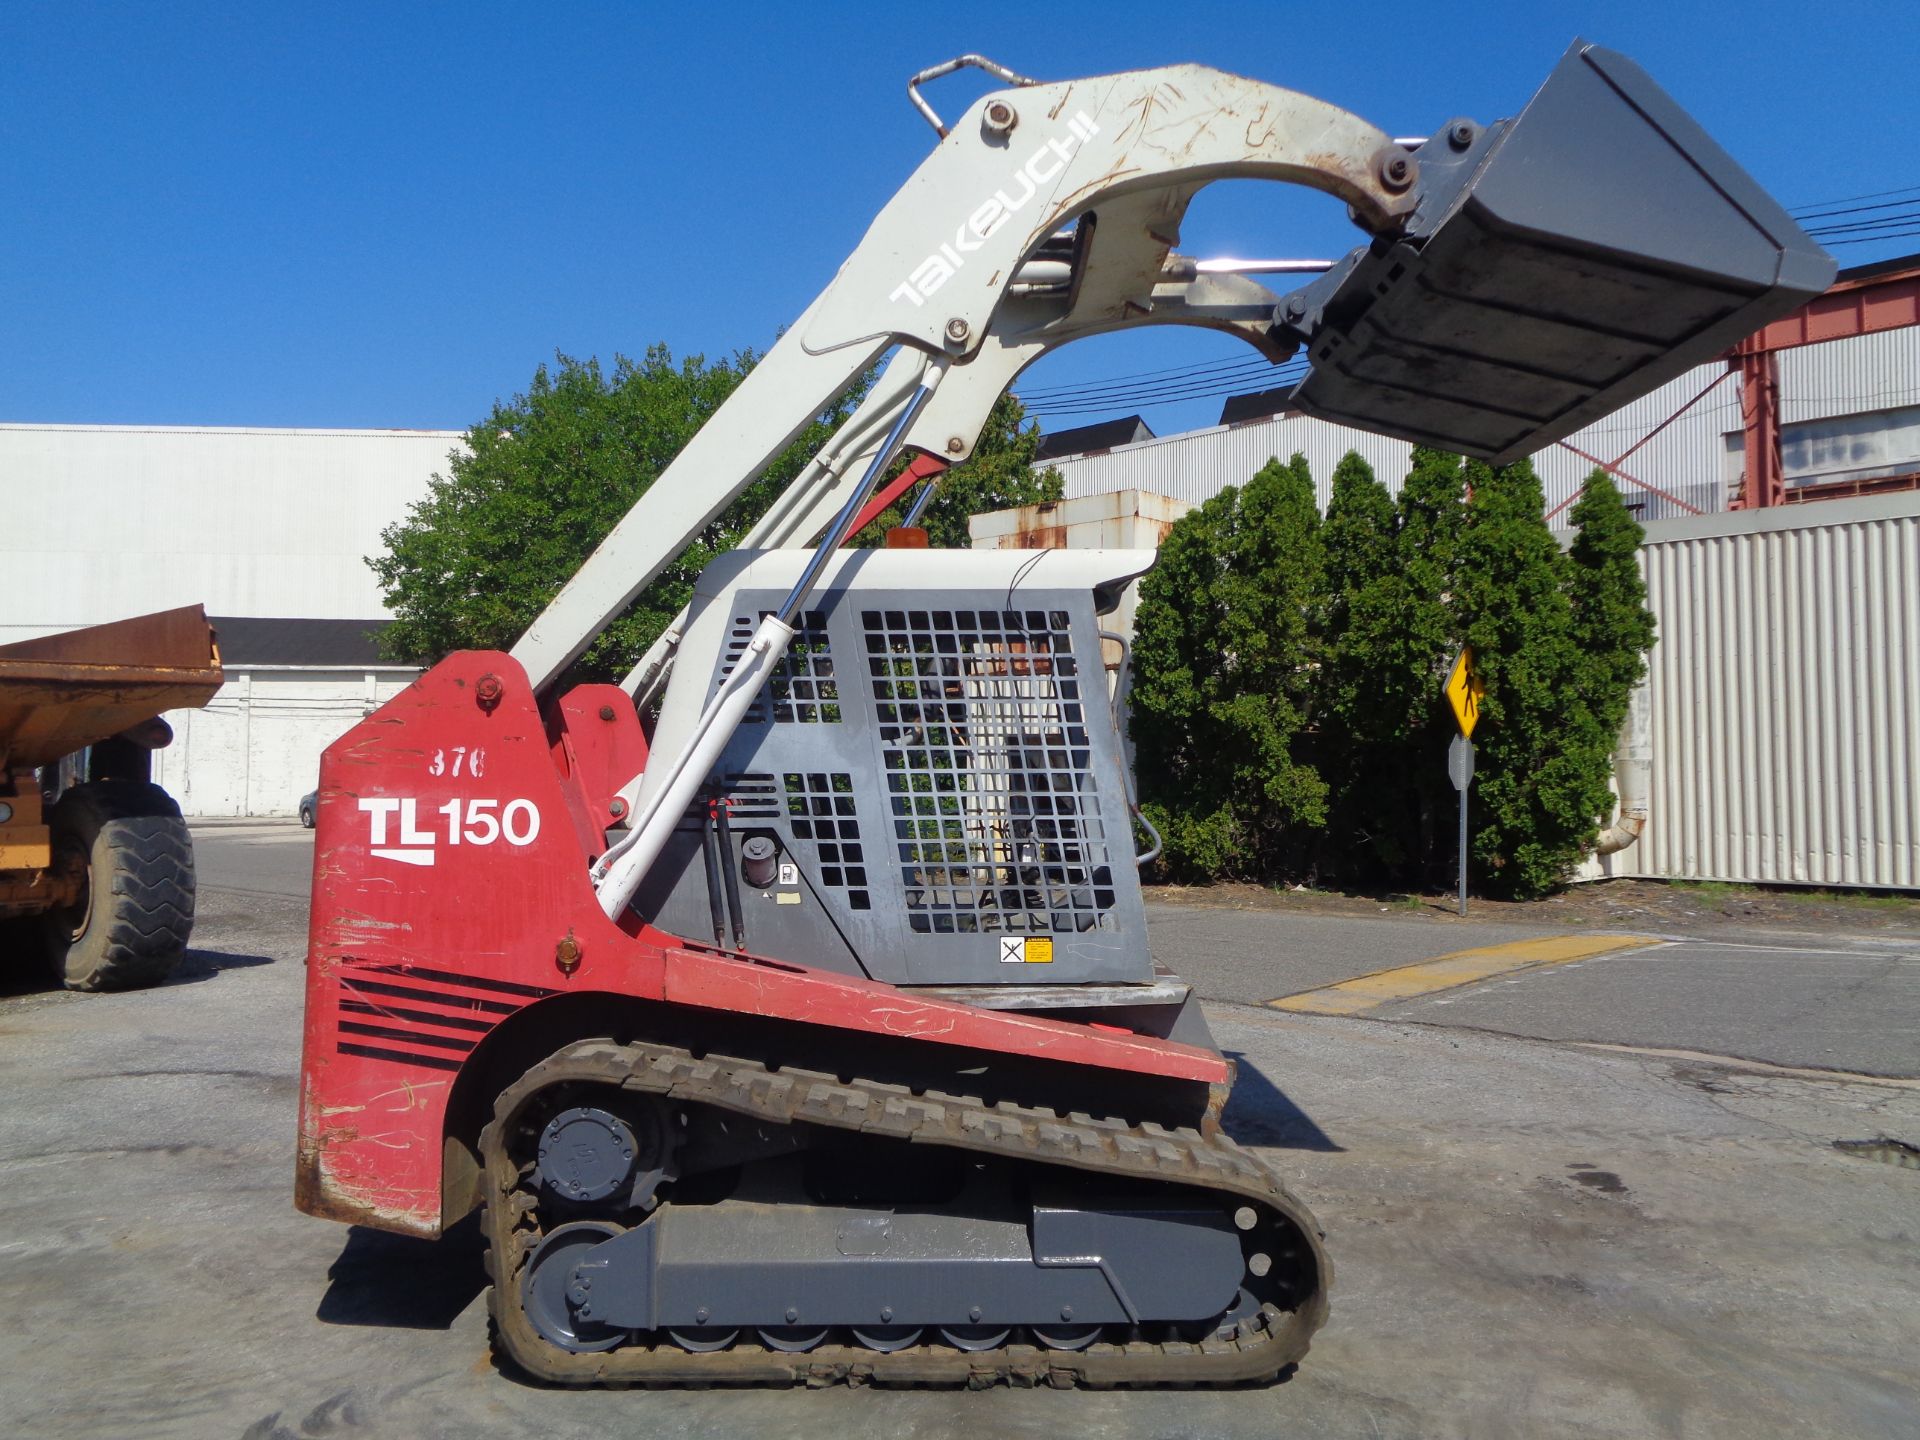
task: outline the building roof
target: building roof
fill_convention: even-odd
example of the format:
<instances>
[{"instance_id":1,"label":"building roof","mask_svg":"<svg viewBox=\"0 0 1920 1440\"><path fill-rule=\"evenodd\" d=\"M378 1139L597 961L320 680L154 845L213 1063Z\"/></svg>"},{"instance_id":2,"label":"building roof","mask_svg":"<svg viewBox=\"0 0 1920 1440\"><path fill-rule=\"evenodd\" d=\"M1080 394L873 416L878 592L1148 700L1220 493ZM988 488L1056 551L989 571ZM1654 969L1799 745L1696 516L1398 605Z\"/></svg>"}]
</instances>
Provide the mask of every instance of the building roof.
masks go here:
<instances>
[{"instance_id":1,"label":"building roof","mask_svg":"<svg viewBox=\"0 0 1920 1440\"><path fill-rule=\"evenodd\" d=\"M1230 425L1281 414L1291 408L1287 402L1294 387L1290 385L1228 397L1223 406L1219 424Z\"/></svg>"},{"instance_id":2,"label":"building roof","mask_svg":"<svg viewBox=\"0 0 1920 1440\"><path fill-rule=\"evenodd\" d=\"M1911 271L1920 271L1920 253L1916 253L1879 260L1841 269L1836 276L1836 282L1870 279L1888 275L1896 275Z\"/></svg>"},{"instance_id":3,"label":"building roof","mask_svg":"<svg viewBox=\"0 0 1920 1440\"><path fill-rule=\"evenodd\" d=\"M1156 438L1155 434L1139 414L1049 433L1042 436L1035 454L1036 461L1106 450L1137 441Z\"/></svg>"},{"instance_id":4,"label":"building roof","mask_svg":"<svg viewBox=\"0 0 1920 1440\"><path fill-rule=\"evenodd\" d=\"M376 636L393 622L383 619L316 619L273 617L210 617L217 634L222 661L225 666L266 665L293 665L332 668L388 665L378 651Z\"/></svg>"}]
</instances>

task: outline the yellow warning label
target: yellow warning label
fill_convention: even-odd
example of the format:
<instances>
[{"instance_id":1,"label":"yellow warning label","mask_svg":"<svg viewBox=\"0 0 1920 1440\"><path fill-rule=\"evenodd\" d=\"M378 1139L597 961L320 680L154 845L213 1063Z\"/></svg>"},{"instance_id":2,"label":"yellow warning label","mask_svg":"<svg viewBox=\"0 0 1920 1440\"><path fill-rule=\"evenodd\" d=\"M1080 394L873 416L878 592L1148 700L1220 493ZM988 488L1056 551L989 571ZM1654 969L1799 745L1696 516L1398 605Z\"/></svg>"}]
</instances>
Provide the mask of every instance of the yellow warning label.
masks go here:
<instances>
[{"instance_id":1,"label":"yellow warning label","mask_svg":"<svg viewBox=\"0 0 1920 1440\"><path fill-rule=\"evenodd\" d=\"M1024 960L1028 963L1050 963L1053 959L1053 942L1050 937L1026 938Z\"/></svg>"}]
</instances>

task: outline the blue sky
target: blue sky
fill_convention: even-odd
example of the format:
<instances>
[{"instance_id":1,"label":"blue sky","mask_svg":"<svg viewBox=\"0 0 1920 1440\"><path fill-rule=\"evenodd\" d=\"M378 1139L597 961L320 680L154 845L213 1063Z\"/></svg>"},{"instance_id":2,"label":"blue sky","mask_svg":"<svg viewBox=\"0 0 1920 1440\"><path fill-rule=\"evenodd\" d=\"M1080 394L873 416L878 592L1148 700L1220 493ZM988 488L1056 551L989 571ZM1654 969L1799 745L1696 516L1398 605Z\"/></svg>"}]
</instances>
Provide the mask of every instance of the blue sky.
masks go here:
<instances>
[{"instance_id":1,"label":"blue sky","mask_svg":"<svg viewBox=\"0 0 1920 1440\"><path fill-rule=\"evenodd\" d=\"M608 357L663 341L679 354L765 346L815 295L934 140L902 92L913 70L971 49L1048 80L1193 59L1330 99L1395 133L1422 133L1454 114L1490 120L1517 110L1576 33L1632 54L1787 205L1918 185L1920 5L1908 3L1404 4L793 5L45 4L12 0L0 17L0 421L464 428L557 352ZM1199 254L1333 255L1356 236L1333 201L1249 183L1204 193L1191 213L1183 248ZM1057 386L1251 354L1220 336L1157 332L1092 340L1041 362L1024 383ZM1213 422L1216 398L1148 411L1160 432ZM1836 251L1844 265L1920 248L1906 239ZM959 76L933 91L951 113L984 87Z\"/></svg>"}]
</instances>

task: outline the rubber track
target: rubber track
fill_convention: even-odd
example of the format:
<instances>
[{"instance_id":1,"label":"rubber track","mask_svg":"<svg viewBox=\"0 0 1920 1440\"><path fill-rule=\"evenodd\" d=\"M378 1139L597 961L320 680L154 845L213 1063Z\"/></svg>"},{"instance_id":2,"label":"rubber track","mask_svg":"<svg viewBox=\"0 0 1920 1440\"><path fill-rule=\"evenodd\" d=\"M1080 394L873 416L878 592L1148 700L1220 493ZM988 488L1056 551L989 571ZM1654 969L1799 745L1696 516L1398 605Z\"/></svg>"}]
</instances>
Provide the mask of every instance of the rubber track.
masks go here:
<instances>
[{"instance_id":1,"label":"rubber track","mask_svg":"<svg viewBox=\"0 0 1920 1440\"><path fill-rule=\"evenodd\" d=\"M86 991L124 990L157 984L171 973L186 949L194 921L196 889L191 837L172 800L154 787L106 785L90 787L84 798L103 818L95 848L104 843L113 859L106 895L94 895L93 924L105 923L104 948L85 977L72 983L73 988ZM90 933L77 949L99 944Z\"/></svg>"},{"instance_id":2,"label":"rubber track","mask_svg":"<svg viewBox=\"0 0 1920 1440\"><path fill-rule=\"evenodd\" d=\"M1326 1315L1331 1272L1314 1219L1265 1165L1226 1136L1019 1106L791 1069L773 1070L755 1061L690 1054L662 1046L591 1041L571 1046L531 1069L502 1094L480 1140L485 1168L490 1311L498 1344L515 1364L539 1380L578 1385L886 1384L983 1388L1002 1382L1020 1386L1232 1385L1273 1380L1300 1360ZM751 1341L748 1330L727 1350L694 1354L663 1342L631 1342L612 1351L580 1355L550 1344L535 1331L518 1302L521 1272L540 1235L535 1219L537 1201L504 1144L522 1108L546 1086L576 1082L603 1084L727 1110L777 1124L805 1123L1095 1172L1208 1189L1283 1217L1305 1241L1318 1283L1302 1305L1288 1312L1268 1300L1258 1318L1234 1336L1194 1343L1133 1341L1069 1352L1020 1343L973 1354L929 1343L886 1354L853 1345L825 1344L801 1355L774 1351ZM1267 1283L1278 1284L1289 1270L1284 1250L1276 1258Z\"/></svg>"}]
</instances>

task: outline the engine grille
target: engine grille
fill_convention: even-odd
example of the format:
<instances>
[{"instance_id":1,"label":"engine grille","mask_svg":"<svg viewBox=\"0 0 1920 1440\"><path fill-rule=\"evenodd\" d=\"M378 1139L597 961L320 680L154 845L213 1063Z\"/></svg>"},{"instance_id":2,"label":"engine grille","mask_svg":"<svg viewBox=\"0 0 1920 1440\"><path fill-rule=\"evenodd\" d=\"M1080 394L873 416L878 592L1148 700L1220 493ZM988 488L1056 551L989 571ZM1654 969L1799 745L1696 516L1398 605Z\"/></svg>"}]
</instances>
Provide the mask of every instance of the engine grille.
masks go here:
<instances>
[{"instance_id":1,"label":"engine grille","mask_svg":"<svg viewBox=\"0 0 1920 1440\"><path fill-rule=\"evenodd\" d=\"M1115 895L1104 819L1093 780L1080 665L1066 612L1031 610L867 610L861 620L908 922L916 933L1070 934L1110 926ZM1096 662L1092 682L1105 683Z\"/></svg>"},{"instance_id":2,"label":"engine grille","mask_svg":"<svg viewBox=\"0 0 1920 1440\"><path fill-rule=\"evenodd\" d=\"M788 772L782 778L789 832L796 838L813 844L820 883L843 891L852 910L870 910L871 899L850 772Z\"/></svg>"}]
</instances>

